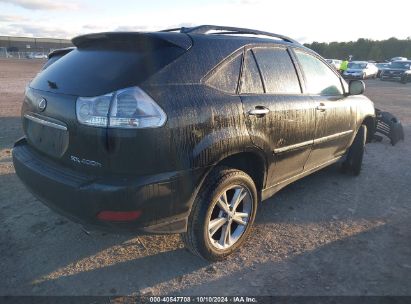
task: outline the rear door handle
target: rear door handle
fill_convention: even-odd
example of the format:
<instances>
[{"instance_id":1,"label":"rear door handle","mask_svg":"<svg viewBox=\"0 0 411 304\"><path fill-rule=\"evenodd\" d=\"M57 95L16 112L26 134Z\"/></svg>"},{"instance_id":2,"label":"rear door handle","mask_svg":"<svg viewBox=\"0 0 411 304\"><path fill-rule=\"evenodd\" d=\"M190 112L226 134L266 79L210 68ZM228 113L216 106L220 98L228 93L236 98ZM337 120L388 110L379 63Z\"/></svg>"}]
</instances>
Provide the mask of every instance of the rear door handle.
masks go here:
<instances>
[{"instance_id":1,"label":"rear door handle","mask_svg":"<svg viewBox=\"0 0 411 304\"><path fill-rule=\"evenodd\" d=\"M269 109L262 106L256 106L255 109L250 110L248 113L250 115L265 115L271 111Z\"/></svg>"},{"instance_id":2,"label":"rear door handle","mask_svg":"<svg viewBox=\"0 0 411 304\"><path fill-rule=\"evenodd\" d=\"M317 110L323 112L327 110L327 107L322 103L316 107Z\"/></svg>"}]
</instances>

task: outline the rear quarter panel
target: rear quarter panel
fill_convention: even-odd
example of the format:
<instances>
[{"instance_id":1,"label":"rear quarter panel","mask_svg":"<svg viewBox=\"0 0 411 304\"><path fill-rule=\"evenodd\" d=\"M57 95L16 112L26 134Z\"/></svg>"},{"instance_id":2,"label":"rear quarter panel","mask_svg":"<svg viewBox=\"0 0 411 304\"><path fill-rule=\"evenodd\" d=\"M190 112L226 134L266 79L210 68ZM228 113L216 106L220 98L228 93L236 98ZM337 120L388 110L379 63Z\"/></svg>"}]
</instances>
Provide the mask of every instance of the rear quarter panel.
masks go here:
<instances>
[{"instance_id":1,"label":"rear quarter panel","mask_svg":"<svg viewBox=\"0 0 411 304\"><path fill-rule=\"evenodd\" d=\"M161 135L162 148L157 152L164 155L156 156L156 161L166 160L167 164L162 164L162 168L175 168L179 170L210 166L225 157L238 152L254 149L247 131L242 105L239 96L225 94L201 84L188 84L184 85L154 86L144 88L163 109L167 113L168 119L165 126L157 130Z\"/></svg>"}]
</instances>

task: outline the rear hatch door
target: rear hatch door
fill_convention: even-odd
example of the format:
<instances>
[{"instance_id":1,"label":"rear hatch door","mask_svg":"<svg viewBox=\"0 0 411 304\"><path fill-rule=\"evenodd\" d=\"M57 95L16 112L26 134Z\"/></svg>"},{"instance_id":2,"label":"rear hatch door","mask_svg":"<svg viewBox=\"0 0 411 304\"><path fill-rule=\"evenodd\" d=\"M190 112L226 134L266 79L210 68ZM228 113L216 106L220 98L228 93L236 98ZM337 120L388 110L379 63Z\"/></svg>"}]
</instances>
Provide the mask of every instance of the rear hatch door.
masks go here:
<instances>
[{"instance_id":1,"label":"rear hatch door","mask_svg":"<svg viewBox=\"0 0 411 304\"><path fill-rule=\"evenodd\" d=\"M76 116L76 101L78 97L90 97L103 95L121 89L138 85L145 80L184 53L191 45L191 40L186 34L168 33L104 33L100 34L81 36L72 40L76 48L49 65L34 78L26 90L22 111L24 131L30 145L54 161L82 171L97 173L109 172L107 129L103 127L86 126L79 123Z\"/></svg>"}]
</instances>

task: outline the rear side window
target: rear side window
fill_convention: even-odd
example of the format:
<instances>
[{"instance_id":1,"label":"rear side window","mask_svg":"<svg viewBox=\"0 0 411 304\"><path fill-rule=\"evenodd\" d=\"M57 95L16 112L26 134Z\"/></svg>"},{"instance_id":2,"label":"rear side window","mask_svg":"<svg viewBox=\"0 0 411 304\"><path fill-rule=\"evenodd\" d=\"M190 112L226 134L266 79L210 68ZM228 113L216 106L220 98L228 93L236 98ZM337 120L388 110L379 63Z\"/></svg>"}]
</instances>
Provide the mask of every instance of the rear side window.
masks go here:
<instances>
[{"instance_id":1,"label":"rear side window","mask_svg":"<svg viewBox=\"0 0 411 304\"><path fill-rule=\"evenodd\" d=\"M285 48L275 47L271 48L254 48L253 50L265 85L266 93L277 93L292 94L301 93L300 85L294 65L288 52Z\"/></svg>"},{"instance_id":2,"label":"rear side window","mask_svg":"<svg viewBox=\"0 0 411 304\"><path fill-rule=\"evenodd\" d=\"M207 85L208 85L221 91L232 94L236 94L238 84L242 60L242 54L238 54L238 55L231 59L229 59L224 62L219 66L217 68L206 81Z\"/></svg>"},{"instance_id":3,"label":"rear side window","mask_svg":"<svg viewBox=\"0 0 411 304\"><path fill-rule=\"evenodd\" d=\"M242 83L241 88L241 93L248 94L260 94L264 93L264 90L259 70L256 63L255 58L251 50L249 50L246 54L244 62L243 73Z\"/></svg>"},{"instance_id":4,"label":"rear side window","mask_svg":"<svg viewBox=\"0 0 411 304\"><path fill-rule=\"evenodd\" d=\"M315 57L302 51L296 50L296 55L304 73L306 85L307 93L312 94L318 95L335 96L343 94L341 82L338 76L326 65L322 61Z\"/></svg>"}]
</instances>

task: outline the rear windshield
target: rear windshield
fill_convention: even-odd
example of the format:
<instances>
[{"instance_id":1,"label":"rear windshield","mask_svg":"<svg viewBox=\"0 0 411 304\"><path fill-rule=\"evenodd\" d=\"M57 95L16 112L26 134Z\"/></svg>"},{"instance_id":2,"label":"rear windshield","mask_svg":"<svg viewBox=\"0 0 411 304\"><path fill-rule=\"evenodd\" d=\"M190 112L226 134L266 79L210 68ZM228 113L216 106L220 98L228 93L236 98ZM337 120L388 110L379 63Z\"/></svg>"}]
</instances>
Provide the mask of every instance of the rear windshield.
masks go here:
<instances>
[{"instance_id":1,"label":"rear windshield","mask_svg":"<svg viewBox=\"0 0 411 304\"><path fill-rule=\"evenodd\" d=\"M182 54L185 50L172 46L162 46L161 48L141 50L126 50L122 49L116 50L112 48L93 48L75 49L52 64L36 76L31 83L30 87L41 90L80 96L96 96L111 92L120 89L136 85L143 81Z\"/></svg>"},{"instance_id":2,"label":"rear windshield","mask_svg":"<svg viewBox=\"0 0 411 304\"><path fill-rule=\"evenodd\" d=\"M376 66L380 68L389 68L390 66L390 64L386 63L377 63Z\"/></svg>"}]
</instances>

